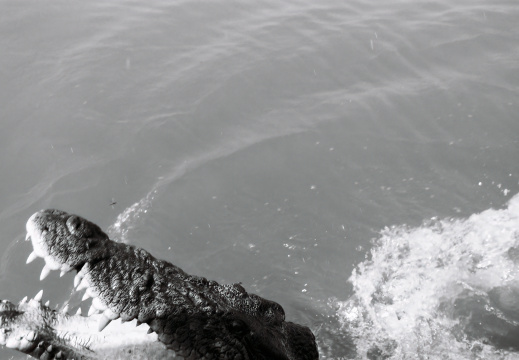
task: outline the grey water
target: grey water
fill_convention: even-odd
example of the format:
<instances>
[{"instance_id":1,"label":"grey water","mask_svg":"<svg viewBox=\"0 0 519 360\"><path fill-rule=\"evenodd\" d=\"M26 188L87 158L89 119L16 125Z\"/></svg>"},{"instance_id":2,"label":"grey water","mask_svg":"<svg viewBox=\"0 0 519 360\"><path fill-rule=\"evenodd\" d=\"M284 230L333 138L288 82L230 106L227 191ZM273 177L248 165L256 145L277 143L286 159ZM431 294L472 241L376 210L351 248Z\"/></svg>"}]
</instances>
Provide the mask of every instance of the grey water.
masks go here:
<instances>
[{"instance_id":1,"label":"grey water","mask_svg":"<svg viewBox=\"0 0 519 360\"><path fill-rule=\"evenodd\" d=\"M25 265L31 246L25 242L25 222L32 213L43 208L58 208L81 215L106 229L114 239L140 246L192 273L226 283L241 282L246 289L282 304L290 320L309 326L316 335L322 359L519 359L519 281L518 277L519 210L519 5L513 0L278 1L162 0L138 1L0 0L0 252L0 298L15 302L44 288L44 300L59 306L66 302L88 308L72 290L72 274L59 279L57 271L40 283L41 260ZM0 349L0 358L25 359L9 349Z\"/></svg>"}]
</instances>

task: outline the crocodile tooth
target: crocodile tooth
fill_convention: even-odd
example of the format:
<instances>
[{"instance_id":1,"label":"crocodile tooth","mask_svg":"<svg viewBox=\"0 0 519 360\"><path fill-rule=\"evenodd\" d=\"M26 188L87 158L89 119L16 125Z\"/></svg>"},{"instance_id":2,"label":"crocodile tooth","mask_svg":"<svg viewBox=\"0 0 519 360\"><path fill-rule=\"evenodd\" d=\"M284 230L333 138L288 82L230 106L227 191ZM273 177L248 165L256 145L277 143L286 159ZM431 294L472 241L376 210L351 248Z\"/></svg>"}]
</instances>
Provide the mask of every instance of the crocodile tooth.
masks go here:
<instances>
[{"instance_id":1,"label":"crocodile tooth","mask_svg":"<svg viewBox=\"0 0 519 360\"><path fill-rule=\"evenodd\" d=\"M86 263L85 263L81 269L76 275L74 281L74 287L77 287L82 281L85 276L86 276L90 269L90 266L88 262Z\"/></svg>"},{"instance_id":2,"label":"crocodile tooth","mask_svg":"<svg viewBox=\"0 0 519 360\"><path fill-rule=\"evenodd\" d=\"M91 297L87 289L84 294L81 301L84 301L90 298Z\"/></svg>"},{"instance_id":3,"label":"crocodile tooth","mask_svg":"<svg viewBox=\"0 0 519 360\"><path fill-rule=\"evenodd\" d=\"M120 314L116 313L113 311L109 309L106 309L103 313L104 316L111 320L114 320L119 318L120 316Z\"/></svg>"},{"instance_id":4,"label":"crocodile tooth","mask_svg":"<svg viewBox=\"0 0 519 360\"><path fill-rule=\"evenodd\" d=\"M44 256L45 264L48 267L52 270L59 270L61 267L61 263L60 263L57 261L51 256Z\"/></svg>"},{"instance_id":5,"label":"crocodile tooth","mask_svg":"<svg viewBox=\"0 0 519 360\"><path fill-rule=\"evenodd\" d=\"M43 293L43 290L40 290L36 296L35 295L34 300L39 301L37 302L41 301Z\"/></svg>"},{"instance_id":6,"label":"crocodile tooth","mask_svg":"<svg viewBox=\"0 0 519 360\"><path fill-rule=\"evenodd\" d=\"M50 300L48 300L45 304L45 306L49 307L50 305Z\"/></svg>"},{"instance_id":7,"label":"crocodile tooth","mask_svg":"<svg viewBox=\"0 0 519 360\"><path fill-rule=\"evenodd\" d=\"M69 304L67 303L61 311L63 314L68 314L69 308Z\"/></svg>"},{"instance_id":8,"label":"crocodile tooth","mask_svg":"<svg viewBox=\"0 0 519 360\"><path fill-rule=\"evenodd\" d=\"M107 308L107 306L103 303L99 297L94 297L92 301L92 306L96 308L95 309L102 311L105 311Z\"/></svg>"},{"instance_id":9,"label":"crocodile tooth","mask_svg":"<svg viewBox=\"0 0 519 360\"><path fill-rule=\"evenodd\" d=\"M98 313L98 311L100 310L96 309L92 304L89 309L88 314L87 316L89 317L94 314Z\"/></svg>"},{"instance_id":10,"label":"crocodile tooth","mask_svg":"<svg viewBox=\"0 0 519 360\"><path fill-rule=\"evenodd\" d=\"M61 271L60 274L60 278L61 277L73 269L72 268L70 265L65 264L60 267Z\"/></svg>"},{"instance_id":11,"label":"crocodile tooth","mask_svg":"<svg viewBox=\"0 0 519 360\"><path fill-rule=\"evenodd\" d=\"M86 262L78 273L79 275L80 273L82 278L83 277L90 271L90 264L87 262Z\"/></svg>"},{"instance_id":12,"label":"crocodile tooth","mask_svg":"<svg viewBox=\"0 0 519 360\"><path fill-rule=\"evenodd\" d=\"M83 278L83 276L78 273L78 275L77 273L74 279L74 288L77 288L78 286L81 282Z\"/></svg>"},{"instance_id":13,"label":"crocodile tooth","mask_svg":"<svg viewBox=\"0 0 519 360\"><path fill-rule=\"evenodd\" d=\"M51 270L51 268L46 265L45 265L42 270L40 277L40 281L41 281L46 278L49 274Z\"/></svg>"},{"instance_id":14,"label":"crocodile tooth","mask_svg":"<svg viewBox=\"0 0 519 360\"><path fill-rule=\"evenodd\" d=\"M25 337L27 340L32 342L35 341L36 337L37 336L35 331L32 330L28 332L25 336Z\"/></svg>"},{"instance_id":15,"label":"crocodile tooth","mask_svg":"<svg viewBox=\"0 0 519 360\"><path fill-rule=\"evenodd\" d=\"M76 316L77 315L81 316L82 314L82 312L81 307L79 307L76 312Z\"/></svg>"},{"instance_id":16,"label":"crocodile tooth","mask_svg":"<svg viewBox=\"0 0 519 360\"><path fill-rule=\"evenodd\" d=\"M89 283L88 280L87 280L83 278L79 284L76 289L76 291L79 291L85 289L89 287Z\"/></svg>"},{"instance_id":17,"label":"crocodile tooth","mask_svg":"<svg viewBox=\"0 0 519 360\"><path fill-rule=\"evenodd\" d=\"M98 297L99 294L91 287L87 287L84 295L82 301L83 301L89 298L94 298Z\"/></svg>"},{"instance_id":18,"label":"crocodile tooth","mask_svg":"<svg viewBox=\"0 0 519 360\"><path fill-rule=\"evenodd\" d=\"M99 297L100 294L96 291L94 287L88 287L86 291L88 292L90 297L94 298Z\"/></svg>"},{"instance_id":19,"label":"crocodile tooth","mask_svg":"<svg viewBox=\"0 0 519 360\"><path fill-rule=\"evenodd\" d=\"M147 331L147 334L149 334L153 333L153 331L150 327Z\"/></svg>"},{"instance_id":20,"label":"crocodile tooth","mask_svg":"<svg viewBox=\"0 0 519 360\"><path fill-rule=\"evenodd\" d=\"M26 261L26 264L28 264L35 260L38 256L34 251L32 252L31 252Z\"/></svg>"},{"instance_id":21,"label":"crocodile tooth","mask_svg":"<svg viewBox=\"0 0 519 360\"><path fill-rule=\"evenodd\" d=\"M25 241L30 241L31 239L31 237L29 233L27 233L25 237Z\"/></svg>"},{"instance_id":22,"label":"crocodile tooth","mask_svg":"<svg viewBox=\"0 0 519 360\"><path fill-rule=\"evenodd\" d=\"M5 345L7 348L18 349L20 345L20 341L15 338L16 337L9 337L5 343Z\"/></svg>"},{"instance_id":23,"label":"crocodile tooth","mask_svg":"<svg viewBox=\"0 0 519 360\"><path fill-rule=\"evenodd\" d=\"M56 354L55 359L59 360L63 358L62 351L60 351Z\"/></svg>"},{"instance_id":24,"label":"crocodile tooth","mask_svg":"<svg viewBox=\"0 0 519 360\"><path fill-rule=\"evenodd\" d=\"M20 301L20 305L25 304L27 301L28 297L26 296Z\"/></svg>"},{"instance_id":25,"label":"crocodile tooth","mask_svg":"<svg viewBox=\"0 0 519 360\"><path fill-rule=\"evenodd\" d=\"M103 314L103 316L101 316L98 326L98 331L101 332L112 320L108 318Z\"/></svg>"}]
</instances>

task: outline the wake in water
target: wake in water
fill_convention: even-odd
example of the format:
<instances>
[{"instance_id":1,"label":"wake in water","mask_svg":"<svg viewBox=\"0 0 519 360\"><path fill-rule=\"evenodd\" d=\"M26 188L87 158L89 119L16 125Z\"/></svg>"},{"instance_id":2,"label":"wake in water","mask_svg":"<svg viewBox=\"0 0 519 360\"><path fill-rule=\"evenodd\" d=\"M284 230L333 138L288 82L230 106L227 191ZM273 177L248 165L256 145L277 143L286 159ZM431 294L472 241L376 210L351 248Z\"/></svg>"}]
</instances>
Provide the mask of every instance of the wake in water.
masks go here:
<instances>
[{"instance_id":1,"label":"wake in water","mask_svg":"<svg viewBox=\"0 0 519 360\"><path fill-rule=\"evenodd\" d=\"M340 302L338 314L343 325L353 337L357 348L358 359L519 359L519 281L518 275L519 255L519 194L509 201L507 209L497 210L491 209L462 220L433 220L419 228L393 227L384 230L380 239L376 241L368 259L359 265L350 278L355 293L348 301Z\"/></svg>"},{"instance_id":2,"label":"wake in water","mask_svg":"<svg viewBox=\"0 0 519 360\"><path fill-rule=\"evenodd\" d=\"M273 116L243 128L238 127L226 131L229 135L195 154L188 156L181 161L173 165L164 175L159 177L148 193L138 201L124 210L107 230L111 239L125 243L130 242L126 235L139 225L145 213L151 208L157 193L185 175L211 162L231 155L265 141L306 131L306 130L316 125L315 119L311 118L304 121L299 120L293 124L287 123L280 124L277 116Z\"/></svg>"}]
</instances>

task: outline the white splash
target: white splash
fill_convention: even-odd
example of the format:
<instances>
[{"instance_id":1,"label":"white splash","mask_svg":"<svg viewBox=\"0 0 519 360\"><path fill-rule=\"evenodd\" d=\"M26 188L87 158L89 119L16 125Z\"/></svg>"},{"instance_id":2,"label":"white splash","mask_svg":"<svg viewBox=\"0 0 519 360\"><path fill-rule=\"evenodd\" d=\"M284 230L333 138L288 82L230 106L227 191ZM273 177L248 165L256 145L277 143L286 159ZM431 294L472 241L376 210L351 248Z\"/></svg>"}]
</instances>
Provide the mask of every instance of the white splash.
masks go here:
<instances>
[{"instance_id":1,"label":"white splash","mask_svg":"<svg viewBox=\"0 0 519 360\"><path fill-rule=\"evenodd\" d=\"M157 192L157 190L153 190L139 201L127 208L120 214L118 216L115 222L107 230L108 234L111 239L125 243L128 243L127 234L137 226L143 214L147 213L147 212L151 206Z\"/></svg>"},{"instance_id":2,"label":"white splash","mask_svg":"<svg viewBox=\"0 0 519 360\"><path fill-rule=\"evenodd\" d=\"M338 315L343 325L352 335L356 343L359 359L519 359L519 341L514 344L515 334L519 334L519 199L517 194L509 203L507 208L499 210L491 209L471 216L467 219L433 220L417 228L401 226L385 229L375 244L368 259L359 265L349 280L353 284L354 294L348 301L339 302Z\"/></svg>"}]
</instances>

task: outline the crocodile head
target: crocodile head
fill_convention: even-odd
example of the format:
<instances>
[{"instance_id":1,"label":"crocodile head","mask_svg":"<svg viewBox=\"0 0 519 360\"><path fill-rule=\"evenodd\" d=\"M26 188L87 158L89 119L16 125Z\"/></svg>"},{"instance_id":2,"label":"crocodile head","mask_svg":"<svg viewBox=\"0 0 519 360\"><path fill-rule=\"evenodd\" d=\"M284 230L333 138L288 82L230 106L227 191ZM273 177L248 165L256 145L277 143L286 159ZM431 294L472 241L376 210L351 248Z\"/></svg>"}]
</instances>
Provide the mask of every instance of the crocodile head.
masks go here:
<instances>
[{"instance_id":1,"label":"crocodile head","mask_svg":"<svg viewBox=\"0 0 519 360\"><path fill-rule=\"evenodd\" d=\"M186 359L273 360L315 360L319 358L314 336L308 328L285 320L283 308L279 304L249 293L239 284L222 285L204 278L190 275L168 262L157 259L144 250L128 245L112 241L98 226L81 217L57 210L42 210L31 216L27 223L27 239L32 241L33 251L29 256L28 262L40 256L46 261L40 279L47 276L50 270L78 271L73 284L79 290L86 289L84 298L93 297L89 314L97 317L98 326L96 330L105 332L116 323L110 324L113 320L119 319L123 322L133 321L148 324L150 329L165 346ZM96 359L95 350L89 356Z\"/></svg>"}]
</instances>

